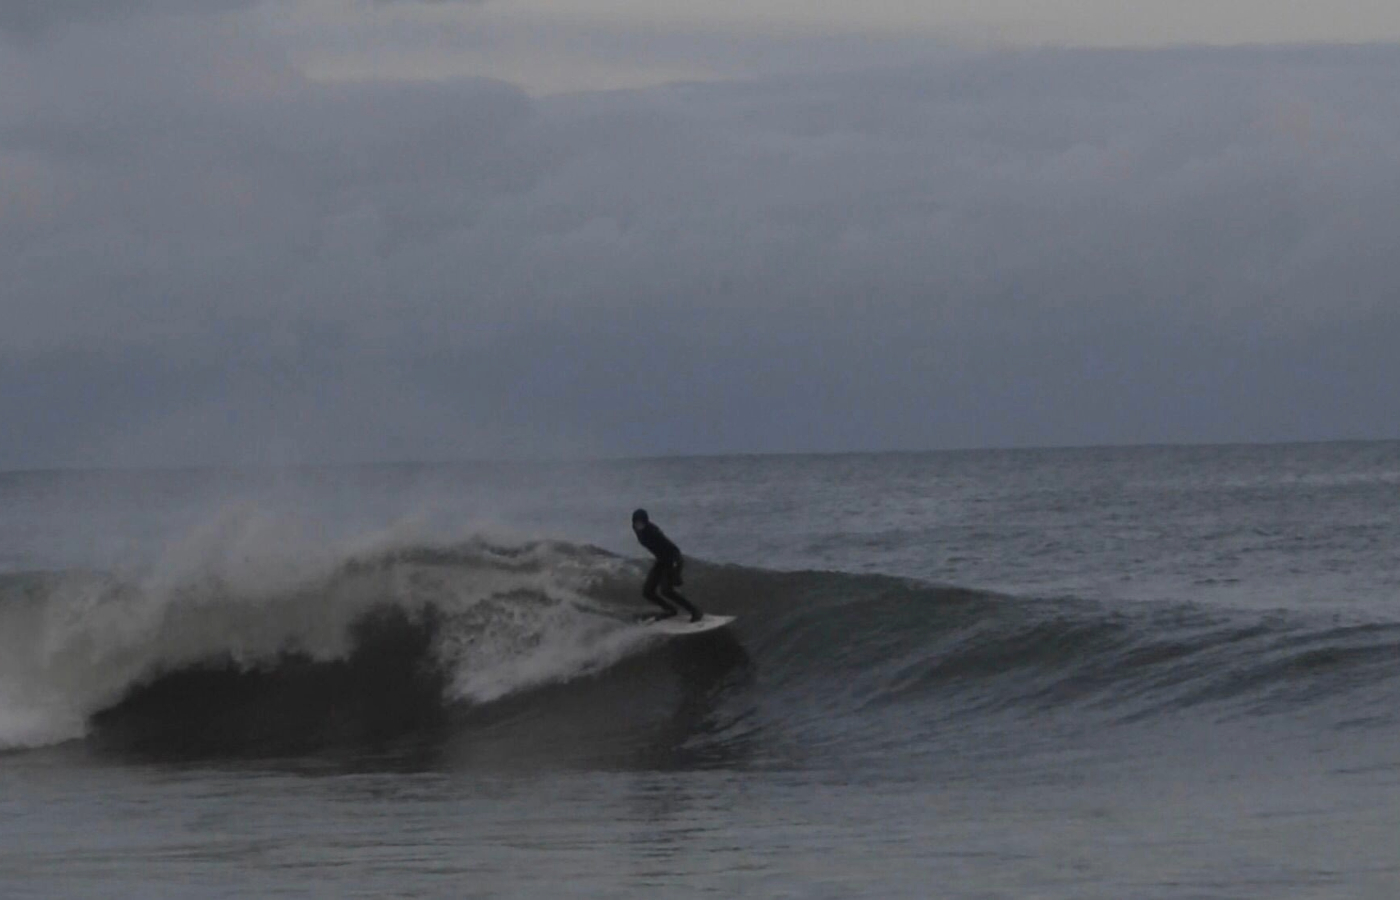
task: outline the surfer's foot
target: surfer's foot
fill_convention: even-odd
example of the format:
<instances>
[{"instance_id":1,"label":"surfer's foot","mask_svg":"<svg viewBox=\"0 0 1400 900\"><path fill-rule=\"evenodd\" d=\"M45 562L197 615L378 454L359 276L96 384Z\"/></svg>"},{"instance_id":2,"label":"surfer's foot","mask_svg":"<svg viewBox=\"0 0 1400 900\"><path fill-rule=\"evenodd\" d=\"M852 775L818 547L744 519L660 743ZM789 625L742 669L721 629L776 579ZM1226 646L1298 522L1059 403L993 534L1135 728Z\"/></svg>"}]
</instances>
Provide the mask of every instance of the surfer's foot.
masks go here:
<instances>
[{"instance_id":1,"label":"surfer's foot","mask_svg":"<svg viewBox=\"0 0 1400 900\"><path fill-rule=\"evenodd\" d=\"M704 617L703 612L697 611L692 614L690 619L691 623L697 623L701 621Z\"/></svg>"}]
</instances>

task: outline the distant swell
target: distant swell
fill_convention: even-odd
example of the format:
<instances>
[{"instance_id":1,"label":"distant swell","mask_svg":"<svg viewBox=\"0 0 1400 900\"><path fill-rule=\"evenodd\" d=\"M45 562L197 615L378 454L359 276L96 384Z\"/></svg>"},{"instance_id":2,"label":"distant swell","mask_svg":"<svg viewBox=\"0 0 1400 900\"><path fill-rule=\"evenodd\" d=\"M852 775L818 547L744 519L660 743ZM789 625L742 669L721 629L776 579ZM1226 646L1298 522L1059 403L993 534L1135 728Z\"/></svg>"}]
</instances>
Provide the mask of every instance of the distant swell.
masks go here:
<instances>
[{"instance_id":1,"label":"distant swell","mask_svg":"<svg viewBox=\"0 0 1400 900\"><path fill-rule=\"evenodd\" d=\"M624 620L637 605L638 566L592 548L547 542L508 544L474 541L452 546L416 546L354 555L269 586L249 587L228 573L161 584L89 574L0 576L0 619L6 656L0 667L0 746L37 746L87 735L95 747L163 755L296 754L420 741L461 758L519 762L537 754L653 754L658 762L709 755L722 762L866 741L929 739L969 716L1071 716L1100 725L1168 721L1174 716L1315 715L1336 726L1394 721L1400 674L1400 625L1176 605L1106 606L1072 599L1015 598L883 577L821 572L784 573L697 563L686 579L696 599L715 611L739 615L737 625L707 637L659 642Z\"/></svg>"}]
</instances>

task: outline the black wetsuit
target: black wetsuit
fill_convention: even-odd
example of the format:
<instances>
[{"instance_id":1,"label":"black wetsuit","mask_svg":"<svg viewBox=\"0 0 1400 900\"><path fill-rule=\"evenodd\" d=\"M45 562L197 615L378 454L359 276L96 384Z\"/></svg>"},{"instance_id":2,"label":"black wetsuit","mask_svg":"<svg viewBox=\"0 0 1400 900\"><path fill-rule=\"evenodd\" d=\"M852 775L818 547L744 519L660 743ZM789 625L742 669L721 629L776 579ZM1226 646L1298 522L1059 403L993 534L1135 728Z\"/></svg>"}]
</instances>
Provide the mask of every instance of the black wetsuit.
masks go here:
<instances>
[{"instance_id":1,"label":"black wetsuit","mask_svg":"<svg viewBox=\"0 0 1400 900\"><path fill-rule=\"evenodd\" d=\"M676 615L676 605L687 611L693 620L698 620L704 615L675 589L682 581L683 558L679 549L655 524L648 521L641 529L635 531L638 541L655 556L655 561L643 585L643 597L664 609L667 615Z\"/></svg>"}]
</instances>

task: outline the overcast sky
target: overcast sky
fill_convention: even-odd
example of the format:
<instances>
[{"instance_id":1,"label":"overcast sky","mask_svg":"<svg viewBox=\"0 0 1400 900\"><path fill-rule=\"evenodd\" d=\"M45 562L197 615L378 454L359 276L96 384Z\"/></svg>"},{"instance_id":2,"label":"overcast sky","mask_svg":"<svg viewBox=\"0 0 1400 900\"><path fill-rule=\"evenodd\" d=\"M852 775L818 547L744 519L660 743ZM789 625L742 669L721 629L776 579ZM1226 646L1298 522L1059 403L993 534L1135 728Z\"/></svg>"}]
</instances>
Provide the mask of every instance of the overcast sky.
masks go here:
<instances>
[{"instance_id":1,"label":"overcast sky","mask_svg":"<svg viewBox=\"0 0 1400 900\"><path fill-rule=\"evenodd\" d=\"M1252 2L1132 5L1096 0L844 3L804 0L673 4L627 0L4 0L0 23L0 466L322 462L358 460L1400 437L1400 45L1400 4Z\"/></svg>"}]
</instances>

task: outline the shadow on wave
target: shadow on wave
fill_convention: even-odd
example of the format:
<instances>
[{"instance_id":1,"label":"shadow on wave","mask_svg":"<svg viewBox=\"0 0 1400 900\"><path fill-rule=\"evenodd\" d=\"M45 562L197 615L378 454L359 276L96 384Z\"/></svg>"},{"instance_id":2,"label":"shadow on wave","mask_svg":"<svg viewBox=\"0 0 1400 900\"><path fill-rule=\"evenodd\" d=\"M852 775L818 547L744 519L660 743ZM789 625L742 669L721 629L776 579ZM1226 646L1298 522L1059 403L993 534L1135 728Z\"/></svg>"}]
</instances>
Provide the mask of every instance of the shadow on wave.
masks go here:
<instances>
[{"instance_id":1,"label":"shadow on wave","mask_svg":"<svg viewBox=\"0 0 1400 900\"><path fill-rule=\"evenodd\" d=\"M212 660L167 672L130 690L120 702L92 716L93 741L99 748L162 758L280 755L342 747L377 748L412 737L431 737L448 726L447 706L442 702L448 678L431 656L438 615L430 608L414 616L396 607L372 610L352 626L353 649L345 659L317 660L302 652L290 652L250 669L230 659Z\"/></svg>"}]
</instances>

